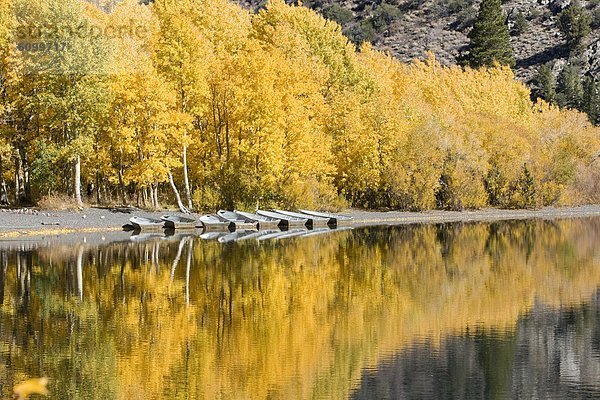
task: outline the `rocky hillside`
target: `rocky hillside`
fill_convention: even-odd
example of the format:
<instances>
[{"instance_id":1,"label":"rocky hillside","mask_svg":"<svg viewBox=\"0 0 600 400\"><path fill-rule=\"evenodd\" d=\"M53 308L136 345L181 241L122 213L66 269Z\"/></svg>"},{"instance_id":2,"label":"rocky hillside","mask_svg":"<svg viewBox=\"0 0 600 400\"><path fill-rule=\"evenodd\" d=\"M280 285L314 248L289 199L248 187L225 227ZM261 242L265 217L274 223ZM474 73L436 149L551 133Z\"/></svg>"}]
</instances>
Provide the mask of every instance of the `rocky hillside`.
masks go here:
<instances>
[{"instance_id":1,"label":"rocky hillside","mask_svg":"<svg viewBox=\"0 0 600 400\"><path fill-rule=\"evenodd\" d=\"M328 18L336 20L342 25L347 36L357 43L366 40L373 42L378 48L391 52L403 61L424 57L426 51L432 51L443 64L454 64L469 42L467 37L477 13L480 0L306 0L303 5L313 8ZM538 66L553 61L556 75L568 59L577 64L583 74L595 74L600 72L600 0L581 0L580 4L587 9L592 18L592 31L583 42L581 48L575 52L570 50L557 25L559 13L571 4L571 0L504 0L503 4L511 31L512 44L517 61L516 74L522 81L531 82ZM265 2L261 0L237 1L247 7L260 8Z\"/></svg>"}]
</instances>

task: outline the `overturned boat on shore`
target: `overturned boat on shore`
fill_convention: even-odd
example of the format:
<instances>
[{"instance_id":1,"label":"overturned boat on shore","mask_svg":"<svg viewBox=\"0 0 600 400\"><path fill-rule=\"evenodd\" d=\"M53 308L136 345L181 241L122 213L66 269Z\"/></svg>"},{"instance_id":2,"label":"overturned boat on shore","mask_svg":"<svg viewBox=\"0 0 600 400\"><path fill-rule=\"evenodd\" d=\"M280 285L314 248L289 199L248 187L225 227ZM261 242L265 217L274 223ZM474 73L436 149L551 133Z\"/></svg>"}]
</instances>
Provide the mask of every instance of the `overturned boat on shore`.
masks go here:
<instances>
[{"instance_id":1,"label":"overturned boat on shore","mask_svg":"<svg viewBox=\"0 0 600 400\"><path fill-rule=\"evenodd\" d=\"M302 217L296 217L288 215L283 214L277 211L258 210L257 213L258 215L274 219L279 219L284 223L286 227L290 228L295 227L306 227L308 223L308 218Z\"/></svg>"},{"instance_id":2,"label":"overturned boat on shore","mask_svg":"<svg viewBox=\"0 0 600 400\"><path fill-rule=\"evenodd\" d=\"M221 210L217 212L218 216L235 224L235 230L259 230L259 222L250 218L248 218L231 211Z\"/></svg>"},{"instance_id":3,"label":"overturned boat on shore","mask_svg":"<svg viewBox=\"0 0 600 400\"><path fill-rule=\"evenodd\" d=\"M328 225L337 225L341 224L350 223L353 221L353 217L348 216L344 215L330 213L299 209L300 213L313 217L325 218L329 220Z\"/></svg>"},{"instance_id":4,"label":"overturned boat on shore","mask_svg":"<svg viewBox=\"0 0 600 400\"><path fill-rule=\"evenodd\" d=\"M218 215L204 215L199 219L203 226L205 230L210 231L229 231L233 232L236 228L234 223Z\"/></svg>"},{"instance_id":5,"label":"overturned boat on shore","mask_svg":"<svg viewBox=\"0 0 600 400\"><path fill-rule=\"evenodd\" d=\"M304 219L306 220L305 224L310 228L319 227L325 227L329 225L330 218L321 217L317 216L312 216L305 214L298 213L289 211L280 210L273 210L278 213L291 218Z\"/></svg>"},{"instance_id":6,"label":"overturned boat on shore","mask_svg":"<svg viewBox=\"0 0 600 400\"><path fill-rule=\"evenodd\" d=\"M164 223L165 228L170 229L176 230L189 229L195 229L197 225L197 221L194 219L185 217L175 216L171 216L167 215L160 218Z\"/></svg>"},{"instance_id":7,"label":"overturned boat on shore","mask_svg":"<svg viewBox=\"0 0 600 400\"><path fill-rule=\"evenodd\" d=\"M284 228L288 226L286 221L283 221L279 218L273 218L261 215L236 210L233 212L239 216L239 217L244 218L248 220L254 221L258 223L258 227L262 230L267 229Z\"/></svg>"},{"instance_id":8,"label":"overturned boat on shore","mask_svg":"<svg viewBox=\"0 0 600 400\"><path fill-rule=\"evenodd\" d=\"M151 230L157 231L158 230L162 230L164 227L164 221L158 219L143 217L135 216L129 219L131 226L133 226L134 230L144 231Z\"/></svg>"}]
</instances>

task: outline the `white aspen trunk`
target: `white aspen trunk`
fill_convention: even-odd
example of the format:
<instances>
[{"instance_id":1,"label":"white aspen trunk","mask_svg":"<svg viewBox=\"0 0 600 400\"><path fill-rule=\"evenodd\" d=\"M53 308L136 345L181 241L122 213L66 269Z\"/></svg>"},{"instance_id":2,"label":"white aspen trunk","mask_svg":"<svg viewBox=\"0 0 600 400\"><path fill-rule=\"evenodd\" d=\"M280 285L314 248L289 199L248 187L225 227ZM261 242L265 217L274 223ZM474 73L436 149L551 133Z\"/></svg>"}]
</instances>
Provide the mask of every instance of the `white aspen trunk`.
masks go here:
<instances>
[{"instance_id":1,"label":"white aspen trunk","mask_svg":"<svg viewBox=\"0 0 600 400\"><path fill-rule=\"evenodd\" d=\"M80 302L83 298L83 278L82 274L83 262L83 246L79 246L77 254L76 265L76 270L77 290L77 294L80 300Z\"/></svg>"},{"instance_id":2,"label":"white aspen trunk","mask_svg":"<svg viewBox=\"0 0 600 400\"><path fill-rule=\"evenodd\" d=\"M154 245L153 252L153 261L157 274L161 273L160 272L159 255L160 246L160 242L156 242Z\"/></svg>"},{"instance_id":3,"label":"white aspen trunk","mask_svg":"<svg viewBox=\"0 0 600 400\"><path fill-rule=\"evenodd\" d=\"M5 284L7 268L8 266L8 257L7 253L4 253L0 254L0 305L3 305L4 303Z\"/></svg>"},{"instance_id":4,"label":"white aspen trunk","mask_svg":"<svg viewBox=\"0 0 600 400\"><path fill-rule=\"evenodd\" d=\"M181 257L187 238L183 237L180 241L177 253L175 258L172 264L170 276L171 281L172 283L175 275L175 273L176 269Z\"/></svg>"},{"instance_id":5,"label":"white aspen trunk","mask_svg":"<svg viewBox=\"0 0 600 400\"><path fill-rule=\"evenodd\" d=\"M143 196L143 207L146 208L148 207L148 191L146 187L144 187L142 191Z\"/></svg>"},{"instance_id":6,"label":"white aspen trunk","mask_svg":"<svg viewBox=\"0 0 600 400\"><path fill-rule=\"evenodd\" d=\"M154 208L158 210L160 207L159 201L158 198L158 183L155 183L153 190L154 190L154 197L155 203Z\"/></svg>"},{"instance_id":7,"label":"white aspen trunk","mask_svg":"<svg viewBox=\"0 0 600 400\"><path fill-rule=\"evenodd\" d=\"M1 155L0 158L0 205L7 205L9 204L8 195L8 191L6 183L4 179L4 175L3 160Z\"/></svg>"},{"instance_id":8,"label":"white aspen trunk","mask_svg":"<svg viewBox=\"0 0 600 400\"><path fill-rule=\"evenodd\" d=\"M187 203L187 205L189 209L193 209L193 205L192 201L191 192L188 173L187 156L187 146L183 145L183 168L184 178L185 192Z\"/></svg>"},{"instance_id":9,"label":"white aspen trunk","mask_svg":"<svg viewBox=\"0 0 600 400\"><path fill-rule=\"evenodd\" d=\"M19 293L19 297L22 298L25 289L23 269L21 263L21 256L19 253L16 258L17 264L17 279L20 285L19 287L20 289Z\"/></svg>"},{"instance_id":10,"label":"white aspen trunk","mask_svg":"<svg viewBox=\"0 0 600 400\"><path fill-rule=\"evenodd\" d=\"M123 151L124 150L120 149L119 170L118 174L119 182L119 187L121 194L122 205L127 205L128 201L126 197L126 192L123 174L124 176L123 167ZM138 206L139 204L139 199L138 201Z\"/></svg>"},{"instance_id":11,"label":"white aspen trunk","mask_svg":"<svg viewBox=\"0 0 600 400\"><path fill-rule=\"evenodd\" d=\"M76 203L79 208L83 208L83 203L81 193L81 159L79 155L77 155L75 163L74 186L75 197Z\"/></svg>"},{"instance_id":12,"label":"white aspen trunk","mask_svg":"<svg viewBox=\"0 0 600 400\"><path fill-rule=\"evenodd\" d=\"M151 208L154 209L155 209L155 205L154 192L153 187L151 187L150 192L150 198Z\"/></svg>"},{"instance_id":13,"label":"white aspen trunk","mask_svg":"<svg viewBox=\"0 0 600 400\"><path fill-rule=\"evenodd\" d=\"M176 186L171 172L169 172L168 175L171 186L176 197L177 203L180 210L182 212L186 214L190 214L190 211L186 208L182 202L180 194Z\"/></svg>"},{"instance_id":14,"label":"white aspen trunk","mask_svg":"<svg viewBox=\"0 0 600 400\"><path fill-rule=\"evenodd\" d=\"M192 261L193 242L193 238L189 239L187 255L186 272L186 305L189 306L190 290L189 286L190 282L191 261Z\"/></svg>"},{"instance_id":15,"label":"white aspen trunk","mask_svg":"<svg viewBox=\"0 0 600 400\"><path fill-rule=\"evenodd\" d=\"M14 176L15 188L15 203L19 203L23 202L25 196L24 181L22 162L20 154L17 150L15 156L15 172Z\"/></svg>"}]
</instances>

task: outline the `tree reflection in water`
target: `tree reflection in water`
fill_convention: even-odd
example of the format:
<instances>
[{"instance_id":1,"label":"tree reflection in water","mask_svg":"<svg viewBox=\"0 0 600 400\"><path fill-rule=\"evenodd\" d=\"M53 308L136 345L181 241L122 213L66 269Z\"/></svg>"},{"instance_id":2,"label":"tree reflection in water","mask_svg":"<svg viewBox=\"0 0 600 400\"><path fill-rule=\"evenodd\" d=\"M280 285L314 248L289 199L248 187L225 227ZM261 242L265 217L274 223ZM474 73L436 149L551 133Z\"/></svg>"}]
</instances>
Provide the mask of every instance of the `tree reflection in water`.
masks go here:
<instances>
[{"instance_id":1,"label":"tree reflection in water","mask_svg":"<svg viewBox=\"0 0 600 400\"><path fill-rule=\"evenodd\" d=\"M573 220L362 228L276 241L252 239L226 243L189 236L151 237L106 242L98 238L73 238L49 244L34 242L0 244L0 298L2 302L0 328L2 396L8 397L13 384L31 376L49 376L51 394L57 398L127 399L192 398L256 399L367 398L380 392L381 398L414 397L528 397L536 393L570 393L577 390L595 390L591 380L598 356L596 288L600 282L600 219Z\"/></svg>"}]
</instances>

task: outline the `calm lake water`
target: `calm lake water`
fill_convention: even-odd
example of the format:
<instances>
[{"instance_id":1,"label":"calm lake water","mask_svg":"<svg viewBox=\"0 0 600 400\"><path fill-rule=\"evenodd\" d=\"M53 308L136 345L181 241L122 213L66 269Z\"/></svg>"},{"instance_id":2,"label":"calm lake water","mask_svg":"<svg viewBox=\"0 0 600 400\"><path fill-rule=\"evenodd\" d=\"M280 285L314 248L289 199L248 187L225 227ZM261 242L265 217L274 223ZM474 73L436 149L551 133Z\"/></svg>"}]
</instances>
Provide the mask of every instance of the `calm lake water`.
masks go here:
<instances>
[{"instance_id":1,"label":"calm lake water","mask_svg":"<svg viewBox=\"0 0 600 400\"><path fill-rule=\"evenodd\" d=\"M30 377L48 376L52 399L268 399L571 398L600 398L600 219L576 220L363 228L284 238L251 238L233 243L234 237L142 237L89 235L36 242L0 242L0 396L10 398L14 384Z\"/></svg>"}]
</instances>

